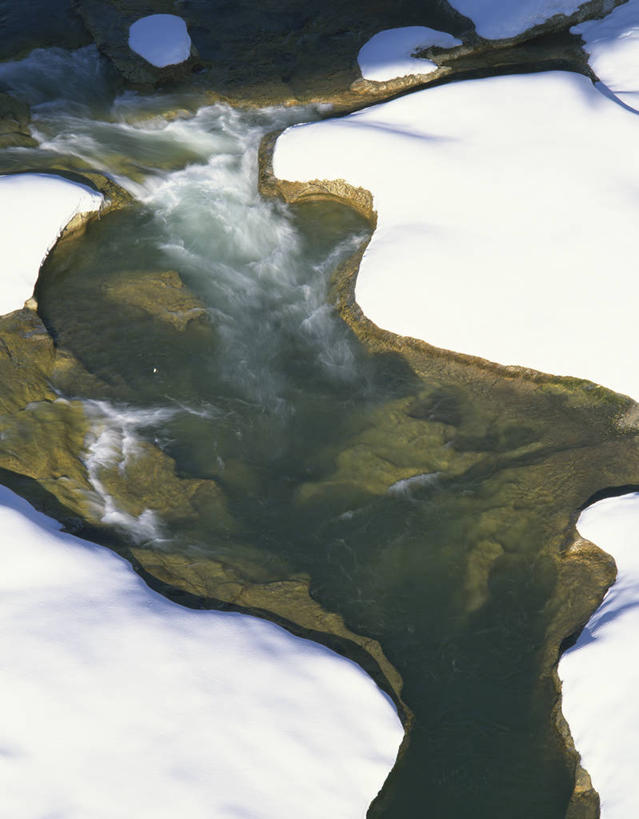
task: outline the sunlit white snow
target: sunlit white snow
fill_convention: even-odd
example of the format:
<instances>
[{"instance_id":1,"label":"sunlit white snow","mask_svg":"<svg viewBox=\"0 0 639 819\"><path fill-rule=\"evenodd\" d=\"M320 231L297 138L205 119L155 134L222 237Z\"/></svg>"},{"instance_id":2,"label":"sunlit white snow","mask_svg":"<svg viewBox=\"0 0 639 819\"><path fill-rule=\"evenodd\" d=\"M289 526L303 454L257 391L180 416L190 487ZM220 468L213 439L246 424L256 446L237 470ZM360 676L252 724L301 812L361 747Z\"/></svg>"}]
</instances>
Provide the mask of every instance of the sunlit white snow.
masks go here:
<instances>
[{"instance_id":1,"label":"sunlit white snow","mask_svg":"<svg viewBox=\"0 0 639 819\"><path fill-rule=\"evenodd\" d=\"M437 66L432 60L412 57L416 50L433 46L448 48L461 44L461 41L448 33L421 26L412 26L381 31L373 36L359 51L358 61L362 77L372 81L385 81L400 77L417 74L426 74L436 70Z\"/></svg>"},{"instance_id":2,"label":"sunlit white snow","mask_svg":"<svg viewBox=\"0 0 639 819\"><path fill-rule=\"evenodd\" d=\"M585 0L449 0L451 5L474 22L477 33L486 39L502 39L516 36L558 14L570 15L584 5Z\"/></svg>"},{"instance_id":3,"label":"sunlit white snow","mask_svg":"<svg viewBox=\"0 0 639 819\"><path fill-rule=\"evenodd\" d=\"M182 18L176 15L168 14L152 14L139 19L130 26L128 43L130 48L154 66L161 67L181 63L188 59L191 49L191 41L186 24Z\"/></svg>"},{"instance_id":4,"label":"sunlit white snow","mask_svg":"<svg viewBox=\"0 0 639 819\"><path fill-rule=\"evenodd\" d=\"M15 819L128 819L132 816L202 819L303 817L307 819L363 817L394 761L402 733L395 709L360 668L316 644L294 637L273 624L244 615L184 609L151 591L122 559L107 550L60 532L57 525L5 488L0 488L0 545L3 569L0 575L0 613L2 720L0 731L0 787L3 815Z\"/></svg>"},{"instance_id":5,"label":"sunlit white snow","mask_svg":"<svg viewBox=\"0 0 639 819\"><path fill-rule=\"evenodd\" d=\"M362 262L355 295L366 315L380 326L397 333L421 338L439 347L551 373L585 378L639 398L639 373L619 352L635 349L639 285L633 266L636 250L639 119L598 92L587 78L563 71L460 82L417 92L342 118L290 128L277 140L273 170L280 179L303 180L340 178L372 191L379 222Z\"/></svg>"},{"instance_id":6,"label":"sunlit white snow","mask_svg":"<svg viewBox=\"0 0 639 819\"><path fill-rule=\"evenodd\" d=\"M630 0L602 19L588 21L572 28L572 32L581 35L584 41L584 46L589 55L589 64L602 83L626 104L635 109L639 109L639 0Z\"/></svg>"},{"instance_id":7,"label":"sunlit white snow","mask_svg":"<svg viewBox=\"0 0 639 819\"><path fill-rule=\"evenodd\" d=\"M639 733L639 702L636 697L639 684L639 646L636 639L639 629L639 493L600 501L587 508L580 516L577 526L580 534L613 556L618 566L618 578L607 594L603 603L590 620L574 647L564 654L558 667L563 686L562 707L584 765L601 797L601 819L626 819L639 815L639 779L637 775L637 737Z\"/></svg>"},{"instance_id":8,"label":"sunlit white snow","mask_svg":"<svg viewBox=\"0 0 639 819\"><path fill-rule=\"evenodd\" d=\"M26 300L31 298L41 264L63 230L75 215L100 209L103 199L102 195L83 185L52 175L29 173L0 176L0 246L2 250L2 283L0 287L0 315L21 308Z\"/></svg>"}]
</instances>

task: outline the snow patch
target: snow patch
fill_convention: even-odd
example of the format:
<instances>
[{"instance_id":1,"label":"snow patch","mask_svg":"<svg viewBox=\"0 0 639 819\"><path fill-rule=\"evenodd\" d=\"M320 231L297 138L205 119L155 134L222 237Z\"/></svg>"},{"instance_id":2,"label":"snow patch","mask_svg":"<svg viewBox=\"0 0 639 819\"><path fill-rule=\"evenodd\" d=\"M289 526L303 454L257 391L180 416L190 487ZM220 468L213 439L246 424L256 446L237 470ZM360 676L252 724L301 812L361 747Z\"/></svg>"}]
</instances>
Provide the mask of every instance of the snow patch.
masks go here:
<instances>
[{"instance_id":1,"label":"snow patch","mask_svg":"<svg viewBox=\"0 0 639 819\"><path fill-rule=\"evenodd\" d=\"M602 83L621 101L635 110L639 109L639 0L631 0L618 7L604 19L588 21L572 28L570 32L580 35L584 41L584 47L589 56L589 64Z\"/></svg>"},{"instance_id":2,"label":"snow patch","mask_svg":"<svg viewBox=\"0 0 639 819\"><path fill-rule=\"evenodd\" d=\"M359 667L319 645L295 637L269 622L238 614L185 609L152 592L122 559L107 550L59 531L59 526L2 486L0 490L0 546L3 570L0 574L0 639L4 650L0 674L3 707L0 764L3 815L18 819L45 817L123 819L138 815L168 819L182 814L194 818L258 816L262 819L346 817L363 817L395 759L403 732L392 704Z\"/></svg>"},{"instance_id":3,"label":"snow patch","mask_svg":"<svg viewBox=\"0 0 639 819\"><path fill-rule=\"evenodd\" d=\"M587 508L580 516L577 527L580 534L613 556L618 566L618 577L599 608L589 621L575 645L562 656L559 665L559 675L562 681L562 708L584 765L601 797L601 819L624 819L639 815L639 780L637 776L636 738L639 734L639 705L636 694L639 683L639 646L636 639L639 629L639 493L601 500Z\"/></svg>"},{"instance_id":4,"label":"snow patch","mask_svg":"<svg viewBox=\"0 0 639 819\"><path fill-rule=\"evenodd\" d=\"M635 274L638 167L635 159L639 133L639 119L599 93L588 79L565 71L458 82L414 93L342 118L288 128L275 144L274 173L287 180L340 179L373 192L378 226L363 258L356 286L356 299L370 320L391 332L421 338L434 345L502 363L588 379L639 399L639 369L629 366L620 351L636 347L636 316L639 303L639 280Z\"/></svg>"},{"instance_id":5,"label":"snow patch","mask_svg":"<svg viewBox=\"0 0 639 819\"><path fill-rule=\"evenodd\" d=\"M163 67L181 63L189 58L191 49L191 41L185 21L180 16L169 14L152 14L139 19L130 26L128 43L131 50L141 56L148 62L157 67Z\"/></svg>"},{"instance_id":6,"label":"snow patch","mask_svg":"<svg viewBox=\"0 0 639 819\"><path fill-rule=\"evenodd\" d=\"M66 226L78 214L99 210L103 200L102 195L85 186L54 175L27 173L0 176L0 238L4 273L0 295L0 315L21 308L26 300L32 296L40 266Z\"/></svg>"},{"instance_id":7,"label":"snow patch","mask_svg":"<svg viewBox=\"0 0 639 819\"><path fill-rule=\"evenodd\" d=\"M461 44L460 40L448 33L421 26L413 26L385 30L374 35L359 51L358 61L362 77L368 80L382 82L405 76L431 73L437 69L437 65L432 60L412 57L416 50L433 46L448 48Z\"/></svg>"},{"instance_id":8,"label":"snow patch","mask_svg":"<svg viewBox=\"0 0 639 819\"><path fill-rule=\"evenodd\" d=\"M487 39L504 39L518 35L558 14L568 15L574 13L584 4L585 0L450 0L450 5L474 22L477 33Z\"/></svg>"}]
</instances>

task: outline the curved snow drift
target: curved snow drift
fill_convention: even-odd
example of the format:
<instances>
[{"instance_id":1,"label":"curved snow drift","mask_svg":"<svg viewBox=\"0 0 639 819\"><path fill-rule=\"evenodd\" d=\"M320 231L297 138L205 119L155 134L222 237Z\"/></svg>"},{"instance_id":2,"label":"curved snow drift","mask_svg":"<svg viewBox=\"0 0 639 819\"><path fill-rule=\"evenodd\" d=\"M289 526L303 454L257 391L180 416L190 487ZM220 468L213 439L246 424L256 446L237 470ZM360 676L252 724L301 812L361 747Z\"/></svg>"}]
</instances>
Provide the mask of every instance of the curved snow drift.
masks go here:
<instances>
[{"instance_id":1,"label":"curved snow drift","mask_svg":"<svg viewBox=\"0 0 639 819\"><path fill-rule=\"evenodd\" d=\"M64 229L74 217L80 214L98 210L103 202L103 196L90 188L55 175L31 173L0 176L0 242L3 259L3 278L0 290L0 315L23 307L25 301L31 297L38 277L40 266Z\"/></svg>"},{"instance_id":2,"label":"curved snow drift","mask_svg":"<svg viewBox=\"0 0 639 819\"><path fill-rule=\"evenodd\" d=\"M580 534L613 556L618 566L618 577L599 608L591 618L575 645L561 657L559 668L563 691L562 710L569 724L576 746L601 798L601 819L624 819L639 815L639 780L637 776L636 738L639 734L639 705L636 694L639 681L639 647L636 640L639 629L639 493L601 500L587 508L580 516L577 526Z\"/></svg>"},{"instance_id":3,"label":"curved snow drift","mask_svg":"<svg viewBox=\"0 0 639 819\"><path fill-rule=\"evenodd\" d=\"M0 681L3 703L0 778L4 812L13 819L33 819L44 816L126 819L136 815L168 819L182 814L194 818L254 816L258 805L260 819L363 817L393 764L403 732L393 706L359 667L315 643L300 639L265 621L240 614L185 609L150 590L124 561L108 550L59 531L58 525L0 486L0 549L3 555L0 579L0 637L3 647Z\"/></svg>"},{"instance_id":4,"label":"curved snow drift","mask_svg":"<svg viewBox=\"0 0 639 819\"><path fill-rule=\"evenodd\" d=\"M416 58L412 56L416 50L436 46L446 48L461 45L461 41L448 33L421 26L411 26L381 31L368 40L358 53L358 63L363 78L372 81L382 82L406 76L432 73L438 67L433 61L423 58Z\"/></svg>"}]
</instances>

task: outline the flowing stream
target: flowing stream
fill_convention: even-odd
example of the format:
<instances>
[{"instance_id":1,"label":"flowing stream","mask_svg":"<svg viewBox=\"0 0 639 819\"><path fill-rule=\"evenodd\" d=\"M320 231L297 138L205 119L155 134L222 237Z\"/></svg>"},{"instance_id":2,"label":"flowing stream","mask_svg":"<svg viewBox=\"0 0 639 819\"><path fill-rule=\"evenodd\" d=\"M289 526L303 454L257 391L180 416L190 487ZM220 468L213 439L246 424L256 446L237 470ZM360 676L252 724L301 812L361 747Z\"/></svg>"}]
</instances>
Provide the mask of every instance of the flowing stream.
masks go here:
<instances>
[{"instance_id":1,"label":"flowing stream","mask_svg":"<svg viewBox=\"0 0 639 819\"><path fill-rule=\"evenodd\" d=\"M41 313L58 339L99 376L119 387L108 391L115 404L88 404L97 429L88 452L88 465L124 457L122 446L132 447L137 429L147 428L186 469L202 476L222 478L228 458L260 461L263 468L278 458L294 464L307 447L308 427L329 434L335 422L333 400L349 405L371 394L371 375L364 358L326 300L330 274L364 239L368 227L345 207L312 205L295 215L279 202L262 200L257 191L257 149L264 133L319 114L319 109L270 109L242 112L221 104L201 107L191 116L199 101L187 94L175 99L175 119L158 115L171 107L171 98L116 93L116 81L93 46L73 52L56 49L34 51L27 59L0 67L0 81L33 106L32 132L40 147L7 152L17 165L74 156L107 174L136 197L135 208L93 226L80 258L51 258L38 289ZM125 306L105 303L104 290L115 274L175 270L207 307L211 332L203 340L186 337L183 349L176 348L174 334L131 318ZM149 515L141 527L123 515L118 523L132 527L137 540L157 533ZM105 520L119 520L111 500L105 500Z\"/></svg>"},{"instance_id":2,"label":"flowing stream","mask_svg":"<svg viewBox=\"0 0 639 819\"><path fill-rule=\"evenodd\" d=\"M0 64L0 85L30 103L36 147L5 150L0 171L99 168L132 194L134 204L90 224L80 242L61 243L45 262L36 291L40 314L58 344L72 353L97 379L72 397L83 399L91 426L84 456L100 516L135 544L198 556L258 555L262 581L310 576L312 597L329 610L339 612L352 632L379 639L404 678L406 700L420 707L396 817L420 815L427 792L431 816L482 819L519 815L519 819L561 819L572 787L561 744L547 722L555 690L532 691L545 621L535 618L548 598L550 581L542 571L530 573L527 551L539 548L534 530L518 539L521 548L494 581L492 604L467 613L462 601L474 515L481 506L480 472L442 482L437 463L429 464L429 441L444 460L448 451L440 427L461 424L458 393L427 389L401 357L389 352L371 353L358 342L330 304L331 274L365 241L370 227L349 208L324 201L289 207L257 194L257 150L264 133L327 114L321 107L236 110L188 91L142 95L125 91L93 46L75 51L39 50L20 62ZM153 504L134 514L122 508L102 477L105 465L124 470L149 442L174 459L179 478L213 480L223 495L226 512L203 502L194 521L167 520ZM174 270L203 306L204 314L180 330L129 299L113 297L119 288ZM472 450L497 451L505 443L492 430L457 437L459 462Z\"/></svg>"}]
</instances>

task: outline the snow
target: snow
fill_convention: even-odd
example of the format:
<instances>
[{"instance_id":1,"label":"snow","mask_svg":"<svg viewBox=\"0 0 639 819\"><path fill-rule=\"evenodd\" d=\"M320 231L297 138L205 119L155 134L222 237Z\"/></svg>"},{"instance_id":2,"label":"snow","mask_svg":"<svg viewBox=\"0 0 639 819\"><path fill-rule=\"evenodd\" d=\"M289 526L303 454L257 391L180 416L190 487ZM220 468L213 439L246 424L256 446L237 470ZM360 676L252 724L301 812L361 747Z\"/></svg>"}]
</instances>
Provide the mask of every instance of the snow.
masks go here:
<instances>
[{"instance_id":1,"label":"snow","mask_svg":"<svg viewBox=\"0 0 639 819\"><path fill-rule=\"evenodd\" d=\"M168 14L152 14L139 19L130 26L128 42L130 49L158 68L181 63L189 58L191 49L191 41L186 24L182 18L176 15Z\"/></svg>"},{"instance_id":2,"label":"snow","mask_svg":"<svg viewBox=\"0 0 639 819\"><path fill-rule=\"evenodd\" d=\"M584 47L589 56L589 64L602 83L624 103L635 109L639 109L639 0L631 0L616 8L611 14L600 20L592 20L571 28L571 32L581 35L585 43Z\"/></svg>"},{"instance_id":3,"label":"snow","mask_svg":"<svg viewBox=\"0 0 639 819\"><path fill-rule=\"evenodd\" d=\"M26 173L0 176L0 245L2 249L4 280L0 289L0 315L23 307L24 302L32 296L41 264L63 230L75 215L100 209L103 199L102 195L85 186L54 175Z\"/></svg>"},{"instance_id":4,"label":"snow","mask_svg":"<svg viewBox=\"0 0 639 819\"><path fill-rule=\"evenodd\" d=\"M588 379L639 399L639 369L629 366L620 351L635 349L639 280L634 274L638 165L636 159L639 125L637 117L599 93L588 79L565 71L457 82L417 92L345 117L288 128L277 141L274 156L274 174L287 180L340 179L372 191L379 223L362 261L355 296L366 315L378 325L395 333L417 337L437 346L502 363Z\"/></svg>"},{"instance_id":5,"label":"snow","mask_svg":"<svg viewBox=\"0 0 639 819\"><path fill-rule=\"evenodd\" d=\"M580 534L613 556L618 566L618 578L607 594L603 603L590 620L575 645L561 657L559 668L563 691L563 710L584 765L601 797L601 819L625 819L639 815L639 785L636 742L639 735L639 702L636 695L639 682L639 646L636 639L639 629L639 493L601 500L587 508L581 515L577 526Z\"/></svg>"},{"instance_id":6,"label":"snow","mask_svg":"<svg viewBox=\"0 0 639 819\"><path fill-rule=\"evenodd\" d=\"M412 26L381 31L373 36L359 51L358 61L362 77L368 80L382 82L410 75L428 74L437 69L437 65L432 60L411 57L417 49L435 46L446 48L461 45L461 41L448 33L421 26Z\"/></svg>"},{"instance_id":7,"label":"snow","mask_svg":"<svg viewBox=\"0 0 639 819\"><path fill-rule=\"evenodd\" d=\"M578 10L586 0L449 0L451 6L473 21L478 34L487 39L501 39L513 37L559 14L569 15Z\"/></svg>"},{"instance_id":8,"label":"snow","mask_svg":"<svg viewBox=\"0 0 639 819\"><path fill-rule=\"evenodd\" d=\"M55 816L59 819L128 819L132 816L200 819L242 817L362 818L393 763L403 733L394 707L359 667L314 643L294 637L271 623L239 614L188 610L151 591L124 561L106 549L62 533L55 522L40 514L6 488L0 488L0 548L3 552L0 579L0 615L2 718L0 733L0 783L3 816L20 819Z\"/></svg>"}]
</instances>

